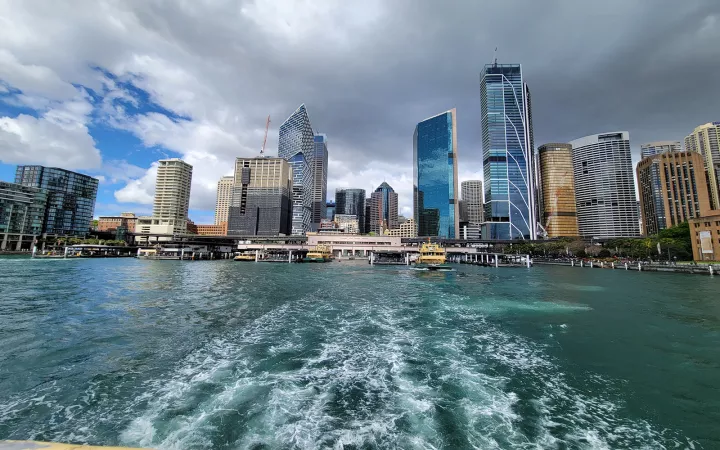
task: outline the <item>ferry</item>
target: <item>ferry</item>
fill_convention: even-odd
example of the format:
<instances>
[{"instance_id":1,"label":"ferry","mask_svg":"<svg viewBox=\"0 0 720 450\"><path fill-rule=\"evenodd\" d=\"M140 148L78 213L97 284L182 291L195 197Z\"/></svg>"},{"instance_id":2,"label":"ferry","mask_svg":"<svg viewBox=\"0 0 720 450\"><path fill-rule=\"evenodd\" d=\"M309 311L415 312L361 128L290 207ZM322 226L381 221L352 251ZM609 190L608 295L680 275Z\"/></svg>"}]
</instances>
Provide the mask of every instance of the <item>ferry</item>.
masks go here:
<instances>
[{"instance_id":1,"label":"ferry","mask_svg":"<svg viewBox=\"0 0 720 450\"><path fill-rule=\"evenodd\" d=\"M329 246L320 244L315 247L308 252L306 257L303 260L303 262L317 262L319 263L330 262L332 258L332 252Z\"/></svg>"},{"instance_id":2,"label":"ferry","mask_svg":"<svg viewBox=\"0 0 720 450\"><path fill-rule=\"evenodd\" d=\"M420 254L415 262L415 270L441 271L449 271L453 270L451 266L446 263L446 252L443 247L436 243L431 243L428 239L428 243L423 243L420 249Z\"/></svg>"},{"instance_id":3,"label":"ferry","mask_svg":"<svg viewBox=\"0 0 720 450\"><path fill-rule=\"evenodd\" d=\"M248 252L244 252L239 254L234 257L234 261L255 261L256 257L255 253Z\"/></svg>"}]
</instances>

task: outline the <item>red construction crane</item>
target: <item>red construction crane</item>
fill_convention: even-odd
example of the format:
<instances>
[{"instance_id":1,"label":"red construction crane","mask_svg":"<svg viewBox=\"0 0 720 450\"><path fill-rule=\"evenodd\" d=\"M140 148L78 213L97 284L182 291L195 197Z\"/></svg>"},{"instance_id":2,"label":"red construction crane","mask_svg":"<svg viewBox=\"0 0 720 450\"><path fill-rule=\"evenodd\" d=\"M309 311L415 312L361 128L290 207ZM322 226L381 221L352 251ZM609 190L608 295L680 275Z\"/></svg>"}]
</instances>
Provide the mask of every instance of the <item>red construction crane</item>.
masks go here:
<instances>
[{"instance_id":1,"label":"red construction crane","mask_svg":"<svg viewBox=\"0 0 720 450\"><path fill-rule=\"evenodd\" d=\"M266 123L266 127L265 132L263 143L261 149L260 155L262 156L264 155L264 151L267 139L268 132L269 128L269 125L271 121L270 119L270 115L268 115Z\"/></svg>"}]
</instances>

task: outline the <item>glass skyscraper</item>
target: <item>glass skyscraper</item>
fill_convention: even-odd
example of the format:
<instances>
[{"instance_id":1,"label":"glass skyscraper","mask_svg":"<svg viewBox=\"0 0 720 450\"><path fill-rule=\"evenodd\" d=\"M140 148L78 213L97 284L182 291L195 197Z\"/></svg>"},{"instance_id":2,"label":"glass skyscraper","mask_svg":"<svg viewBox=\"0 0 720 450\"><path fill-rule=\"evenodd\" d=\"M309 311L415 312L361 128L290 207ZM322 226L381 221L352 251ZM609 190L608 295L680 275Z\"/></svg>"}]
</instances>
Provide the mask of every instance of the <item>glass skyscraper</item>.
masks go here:
<instances>
[{"instance_id":1,"label":"glass skyscraper","mask_svg":"<svg viewBox=\"0 0 720 450\"><path fill-rule=\"evenodd\" d=\"M24 186L39 188L47 192L47 205L43 225L43 233L63 235L87 235L92 222L99 181L95 178L63 169L40 166L21 166L16 168L15 183Z\"/></svg>"},{"instance_id":2,"label":"glass skyscraper","mask_svg":"<svg viewBox=\"0 0 720 450\"><path fill-rule=\"evenodd\" d=\"M482 123L483 165L485 184L484 222L481 235L486 239L536 239L537 235L536 177L532 121L529 90L523 79L521 64L500 64L496 63L484 66L480 82Z\"/></svg>"},{"instance_id":3,"label":"glass skyscraper","mask_svg":"<svg viewBox=\"0 0 720 450\"><path fill-rule=\"evenodd\" d=\"M367 233L368 231L365 226L366 195L364 189L337 189L335 196L335 215L355 215L358 220L359 233Z\"/></svg>"},{"instance_id":4,"label":"glass skyscraper","mask_svg":"<svg viewBox=\"0 0 720 450\"><path fill-rule=\"evenodd\" d=\"M314 180L312 215L312 220L313 228L319 227L320 221L326 217L328 160L327 136L324 134L315 134L314 139L313 174Z\"/></svg>"},{"instance_id":5,"label":"glass skyscraper","mask_svg":"<svg viewBox=\"0 0 720 450\"><path fill-rule=\"evenodd\" d=\"M414 187L413 185L414 218L418 228L418 236L433 236L454 239L459 237L459 223L457 157L456 110L452 109L420 122L416 125L413 137Z\"/></svg>"},{"instance_id":6,"label":"glass skyscraper","mask_svg":"<svg viewBox=\"0 0 720 450\"><path fill-rule=\"evenodd\" d=\"M293 189L292 196L293 200L292 235L302 235L311 230L314 184L313 168L315 148L314 135L309 117L303 103L279 128L278 156L290 162L293 172Z\"/></svg>"}]
</instances>

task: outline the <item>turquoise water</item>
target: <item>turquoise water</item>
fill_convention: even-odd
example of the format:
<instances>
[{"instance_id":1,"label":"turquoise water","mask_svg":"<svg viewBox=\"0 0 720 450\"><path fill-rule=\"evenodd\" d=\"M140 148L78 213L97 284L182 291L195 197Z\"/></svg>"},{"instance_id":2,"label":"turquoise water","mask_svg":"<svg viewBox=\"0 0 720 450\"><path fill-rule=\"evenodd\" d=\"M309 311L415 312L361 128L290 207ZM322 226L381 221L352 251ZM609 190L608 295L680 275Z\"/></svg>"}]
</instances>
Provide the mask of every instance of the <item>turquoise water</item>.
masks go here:
<instances>
[{"instance_id":1,"label":"turquoise water","mask_svg":"<svg viewBox=\"0 0 720 450\"><path fill-rule=\"evenodd\" d=\"M714 277L555 267L497 269L462 266L450 273L415 272L404 267L370 267L364 263L290 264L116 260L36 260L0 258L0 439L29 439L181 449L343 448L348 449L397 448L720 448L720 279Z\"/></svg>"}]
</instances>

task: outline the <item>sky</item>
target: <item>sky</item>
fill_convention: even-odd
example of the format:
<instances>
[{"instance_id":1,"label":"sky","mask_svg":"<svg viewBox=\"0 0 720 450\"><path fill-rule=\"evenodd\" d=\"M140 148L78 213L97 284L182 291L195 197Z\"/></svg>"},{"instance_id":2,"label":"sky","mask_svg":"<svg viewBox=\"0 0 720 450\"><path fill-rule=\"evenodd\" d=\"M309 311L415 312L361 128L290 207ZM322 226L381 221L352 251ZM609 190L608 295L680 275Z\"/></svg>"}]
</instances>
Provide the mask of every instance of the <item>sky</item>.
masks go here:
<instances>
[{"instance_id":1,"label":"sky","mask_svg":"<svg viewBox=\"0 0 720 450\"><path fill-rule=\"evenodd\" d=\"M532 95L535 144L566 142L585 135L622 130L629 131L635 163L642 143L660 140L681 140L700 124L720 120L720 1L537 0L408 0L348 2L324 0L76 0L70 1L0 0L0 180L12 181L16 164L39 164L66 168L100 178L95 216L123 213L151 214L156 160L178 156L194 166L190 218L197 223L213 223L217 179L232 172L234 158L258 155L268 114L271 118L266 154L276 155L279 125L302 103L306 105L314 130L328 135L328 197L332 198L337 187L365 188L368 193L385 180L399 193L400 214L412 216L412 136L416 122L457 107L459 181L482 178L479 77L483 66L493 61L496 46L498 63L520 63Z\"/></svg>"}]
</instances>

